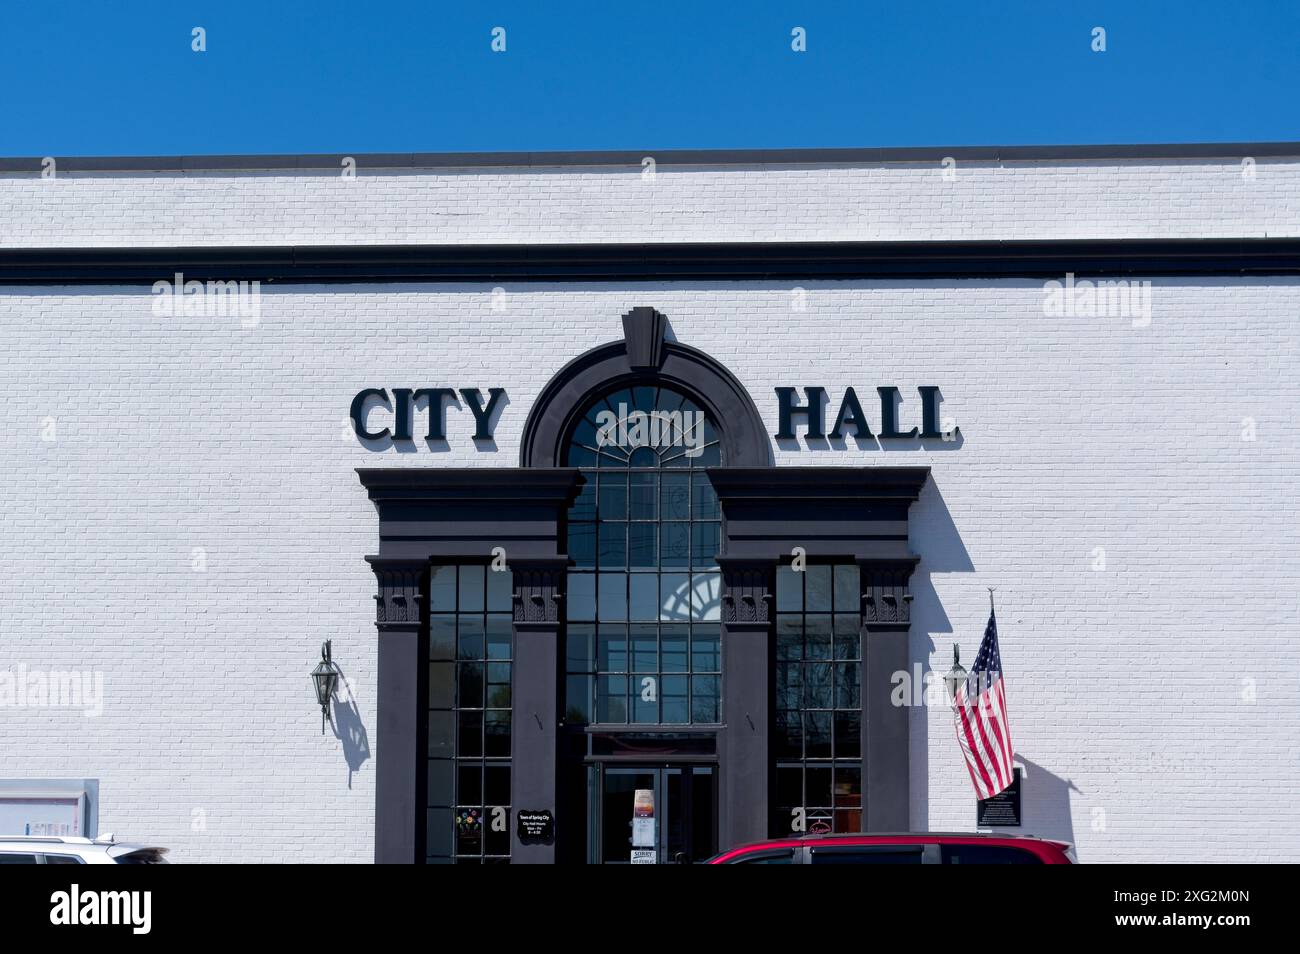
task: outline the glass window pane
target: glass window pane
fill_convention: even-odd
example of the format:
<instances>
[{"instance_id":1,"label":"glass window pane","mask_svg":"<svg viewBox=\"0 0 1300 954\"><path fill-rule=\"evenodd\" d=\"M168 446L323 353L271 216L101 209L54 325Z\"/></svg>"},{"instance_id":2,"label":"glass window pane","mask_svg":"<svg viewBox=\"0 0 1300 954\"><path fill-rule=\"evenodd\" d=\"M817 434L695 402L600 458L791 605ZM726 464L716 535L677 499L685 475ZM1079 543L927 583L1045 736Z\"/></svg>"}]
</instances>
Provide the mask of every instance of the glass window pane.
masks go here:
<instances>
[{"instance_id":1,"label":"glass window pane","mask_svg":"<svg viewBox=\"0 0 1300 954\"><path fill-rule=\"evenodd\" d=\"M429 856L442 857L449 857L452 851L453 815L451 808L429 808L427 814L427 834L426 851Z\"/></svg>"},{"instance_id":2,"label":"glass window pane","mask_svg":"<svg viewBox=\"0 0 1300 954\"><path fill-rule=\"evenodd\" d=\"M620 472L600 471L599 476L598 507L598 516L602 521L626 519L628 514L628 474Z\"/></svg>"},{"instance_id":3,"label":"glass window pane","mask_svg":"<svg viewBox=\"0 0 1300 954\"><path fill-rule=\"evenodd\" d=\"M593 677L584 675L567 675L566 680L565 713L564 718L566 722L577 724L590 723L592 714L592 699Z\"/></svg>"},{"instance_id":4,"label":"glass window pane","mask_svg":"<svg viewBox=\"0 0 1300 954\"><path fill-rule=\"evenodd\" d=\"M484 776L484 801L486 805L497 806L505 806L511 803L510 769L508 765L500 765L490 764L485 767Z\"/></svg>"},{"instance_id":5,"label":"glass window pane","mask_svg":"<svg viewBox=\"0 0 1300 954\"><path fill-rule=\"evenodd\" d=\"M455 850L457 854L472 855L481 855L483 822L481 808L461 808L455 812Z\"/></svg>"},{"instance_id":6,"label":"glass window pane","mask_svg":"<svg viewBox=\"0 0 1300 954\"><path fill-rule=\"evenodd\" d=\"M511 674L512 664L508 662L487 664L487 697L486 705L490 708L509 708L511 704Z\"/></svg>"},{"instance_id":7,"label":"glass window pane","mask_svg":"<svg viewBox=\"0 0 1300 954\"><path fill-rule=\"evenodd\" d=\"M788 807L800 807L804 806L803 793L803 767L797 766L778 766L776 770L776 801L778 805Z\"/></svg>"},{"instance_id":8,"label":"glass window pane","mask_svg":"<svg viewBox=\"0 0 1300 954\"><path fill-rule=\"evenodd\" d=\"M805 692L804 697L804 707L810 709L828 709L833 707L831 664L825 663L810 663L804 665ZM827 741L829 745L829 727L827 733Z\"/></svg>"},{"instance_id":9,"label":"glass window pane","mask_svg":"<svg viewBox=\"0 0 1300 954\"><path fill-rule=\"evenodd\" d=\"M832 569L831 565L811 564L806 567L805 574L806 581L805 594L805 610L809 612L822 612L829 613L832 609Z\"/></svg>"},{"instance_id":10,"label":"glass window pane","mask_svg":"<svg viewBox=\"0 0 1300 954\"><path fill-rule=\"evenodd\" d=\"M573 673L582 673L594 671L595 667L594 642L595 626L572 624L567 627L566 642L566 671Z\"/></svg>"},{"instance_id":11,"label":"glass window pane","mask_svg":"<svg viewBox=\"0 0 1300 954\"><path fill-rule=\"evenodd\" d=\"M720 678L714 674L705 676L693 676L691 682L692 689L691 710L693 723L719 723L720 697Z\"/></svg>"},{"instance_id":12,"label":"glass window pane","mask_svg":"<svg viewBox=\"0 0 1300 954\"><path fill-rule=\"evenodd\" d=\"M450 806L454 804L455 762L449 759L430 759L428 765L428 804L432 806Z\"/></svg>"},{"instance_id":13,"label":"glass window pane","mask_svg":"<svg viewBox=\"0 0 1300 954\"><path fill-rule=\"evenodd\" d=\"M657 625L633 625L631 629L632 671L641 673L656 672L658 668L658 640Z\"/></svg>"},{"instance_id":14,"label":"glass window pane","mask_svg":"<svg viewBox=\"0 0 1300 954\"><path fill-rule=\"evenodd\" d=\"M431 711L428 715L428 755L432 758L449 758L455 755L455 720L454 713L450 711Z\"/></svg>"},{"instance_id":15,"label":"glass window pane","mask_svg":"<svg viewBox=\"0 0 1300 954\"><path fill-rule=\"evenodd\" d=\"M837 614L834 619L835 658L840 659L860 659L860 619L859 615Z\"/></svg>"},{"instance_id":16,"label":"glass window pane","mask_svg":"<svg viewBox=\"0 0 1300 954\"><path fill-rule=\"evenodd\" d=\"M693 620L710 621L720 620L721 573L695 573L693 578L691 616Z\"/></svg>"},{"instance_id":17,"label":"glass window pane","mask_svg":"<svg viewBox=\"0 0 1300 954\"><path fill-rule=\"evenodd\" d=\"M658 514L658 475L653 473L634 473L630 475L629 498L629 517L633 520L655 520Z\"/></svg>"},{"instance_id":18,"label":"glass window pane","mask_svg":"<svg viewBox=\"0 0 1300 954\"><path fill-rule=\"evenodd\" d=\"M467 763L459 763L457 771L457 782L456 805L482 805L482 763L475 761Z\"/></svg>"},{"instance_id":19,"label":"glass window pane","mask_svg":"<svg viewBox=\"0 0 1300 954\"><path fill-rule=\"evenodd\" d=\"M603 568L623 569L627 564L628 540L628 524L603 522L598 525L598 567Z\"/></svg>"},{"instance_id":20,"label":"glass window pane","mask_svg":"<svg viewBox=\"0 0 1300 954\"><path fill-rule=\"evenodd\" d=\"M500 612L511 613L513 609L513 573L508 569L489 569L487 573L487 609L491 612Z\"/></svg>"},{"instance_id":21,"label":"glass window pane","mask_svg":"<svg viewBox=\"0 0 1300 954\"><path fill-rule=\"evenodd\" d=\"M861 714L857 711L849 712L836 712L834 723L834 742L836 758L861 758L861 743L860 738Z\"/></svg>"},{"instance_id":22,"label":"glass window pane","mask_svg":"<svg viewBox=\"0 0 1300 954\"><path fill-rule=\"evenodd\" d=\"M789 566L778 566L776 576L776 601L777 609L782 612L793 612L802 610L803 604L802 574L795 571Z\"/></svg>"},{"instance_id":23,"label":"glass window pane","mask_svg":"<svg viewBox=\"0 0 1300 954\"><path fill-rule=\"evenodd\" d=\"M601 571L598 575L598 614L600 620L624 620L628 619L627 592L627 573L617 572L606 573Z\"/></svg>"},{"instance_id":24,"label":"glass window pane","mask_svg":"<svg viewBox=\"0 0 1300 954\"><path fill-rule=\"evenodd\" d=\"M809 615L804 617L805 637L804 643L806 659L832 659L832 616L828 615Z\"/></svg>"},{"instance_id":25,"label":"glass window pane","mask_svg":"<svg viewBox=\"0 0 1300 954\"><path fill-rule=\"evenodd\" d=\"M778 709L793 712L796 716L803 706L803 667L798 663L778 662L775 668L775 704Z\"/></svg>"},{"instance_id":26,"label":"glass window pane","mask_svg":"<svg viewBox=\"0 0 1300 954\"><path fill-rule=\"evenodd\" d=\"M777 658L785 660L797 660L803 657L803 642L802 617L798 615L786 614L777 614Z\"/></svg>"},{"instance_id":27,"label":"glass window pane","mask_svg":"<svg viewBox=\"0 0 1300 954\"><path fill-rule=\"evenodd\" d=\"M622 675L603 675L596 678L597 697L596 702L598 723L627 723L627 677Z\"/></svg>"},{"instance_id":28,"label":"glass window pane","mask_svg":"<svg viewBox=\"0 0 1300 954\"><path fill-rule=\"evenodd\" d=\"M690 525L685 523L665 523L660 525L660 558L663 567L683 568L688 567L690 560Z\"/></svg>"},{"instance_id":29,"label":"glass window pane","mask_svg":"<svg viewBox=\"0 0 1300 954\"><path fill-rule=\"evenodd\" d=\"M836 612L847 613L860 613L860 572L857 564L839 564L834 567L834 608Z\"/></svg>"},{"instance_id":30,"label":"glass window pane","mask_svg":"<svg viewBox=\"0 0 1300 954\"><path fill-rule=\"evenodd\" d=\"M655 573L630 573L630 620L656 620L658 616L658 596L659 580Z\"/></svg>"},{"instance_id":31,"label":"glass window pane","mask_svg":"<svg viewBox=\"0 0 1300 954\"><path fill-rule=\"evenodd\" d=\"M511 756L511 712L507 710L488 710L485 714L485 756L491 757L505 758Z\"/></svg>"},{"instance_id":32,"label":"glass window pane","mask_svg":"<svg viewBox=\"0 0 1300 954\"><path fill-rule=\"evenodd\" d=\"M596 566L596 523L580 523L570 522L568 528L568 556L575 561L575 566L581 568L591 568Z\"/></svg>"},{"instance_id":33,"label":"glass window pane","mask_svg":"<svg viewBox=\"0 0 1300 954\"><path fill-rule=\"evenodd\" d=\"M684 622L689 620L691 595L688 575L684 573L663 573L660 578L660 619L664 621Z\"/></svg>"},{"instance_id":34,"label":"glass window pane","mask_svg":"<svg viewBox=\"0 0 1300 954\"><path fill-rule=\"evenodd\" d=\"M849 663L835 665L836 697L835 702L836 708L847 709L855 709L860 707L860 672L858 663Z\"/></svg>"},{"instance_id":35,"label":"glass window pane","mask_svg":"<svg viewBox=\"0 0 1300 954\"><path fill-rule=\"evenodd\" d=\"M597 642L598 656L598 670L602 672L628 672L627 631L626 626L602 625L598 629Z\"/></svg>"},{"instance_id":36,"label":"glass window pane","mask_svg":"<svg viewBox=\"0 0 1300 954\"><path fill-rule=\"evenodd\" d=\"M595 594L595 574L569 572L567 583L567 619L572 620L595 620L595 609L596 605Z\"/></svg>"},{"instance_id":37,"label":"glass window pane","mask_svg":"<svg viewBox=\"0 0 1300 954\"><path fill-rule=\"evenodd\" d=\"M484 676L482 663L460 663L458 667L458 686L457 705L462 708L482 708L484 696Z\"/></svg>"},{"instance_id":38,"label":"glass window pane","mask_svg":"<svg viewBox=\"0 0 1300 954\"><path fill-rule=\"evenodd\" d=\"M655 568L658 564L658 547L659 525L652 522L634 523L628 526L628 554L629 566L633 568Z\"/></svg>"},{"instance_id":39,"label":"glass window pane","mask_svg":"<svg viewBox=\"0 0 1300 954\"><path fill-rule=\"evenodd\" d=\"M666 675L661 678L660 693L662 708L662 723L685 723L689 722L687 691L687 676L670 676Z\"/></svg>"},{"instance_id":40,"label":"glass window pane","mask_svg":"<svg viewBox=\"0 0 1300 954\"><path fill-rule=\"evenodd\" d=\"M429 702L430 708L444 708L449 709L455 706L456 702L455 691L455 664L450 662L430 662L429 667L430 682L429 693Z\"/></svg>"},{"instance_id":41,"label":"glass window pane","mask_svg":"<svg viewBox=\"0 0 1300 954\"><path fill-rule=\"evenodd\" d=\"M805 711L804 716L805 748L807 758L830 758L832 754L831 729L832 713L824 711ZM810 802L810 804L829 804L829 802ZM826 783L829 790L829 777Z\"/></svg>"},{"instance_id":42,"label":"glass window pane","mask_svg":"<svg viewBox=\"0 0 1300 954\"><path fill-rule=\"evenodd\" d=\"M452 615L430 616L429 649L429 660L447 660L455 658L455 623L456 617Z\"/></svg>"},{"instance_id":43,"label":"glass window pane","mask_svg":"<svg viewBox=\"0 0 1300 954\"><path fill-rule=\"evenodd\" d=\"M650 674L639 674L632 677L632 722L642 724L657 723L659 718L658 693L659 676Z\"/></svg>"},{"instance_id":44,"label":"glass window pane","mask_svg":"<svg viewBox=\"0 0 1300 954\"><path fill-rule=\"evenodd\" d=\"M775 717L774 732L772 740L772 755L777 758L802 758L802 725L800 713L795 711L778 710ZM780 804L791 804L785 801Z\"/></svg>"},{"instance_id":45,"label":"glass window pane","mask_svg":"<svg viewBox=\"0 0 1300 954\"><path fill-rule=\"evenodd\" d=\"M805 790L806 806L811 807L831 807L833 803L832 798L832 770L828 767L818 767L810 766L805 769Z\"/></svg>"},{"instance_id":46,"label":"glass window pane","mask_svg":"<svg viewBox=\"0 0 1300 954\"><path fill-rule=\"evenodd\" d=\"M459 582L458 591L460 612L482 612L485 608L485 581L486 567L463 565L459 568Z\"/></svg>"},{"instance_id":47,"label":"glass window pane","mask_svg":"<svg viewBox=\"0 0 1300 954\"><path fill-rule=\"evenodd\" d=\"M483 750L482 736L483 728L483 715L481 711L462 711L457 712L458 736L457 755L461 757L481 757Z\"/></svg>"},{"instance_id":48,"label":"glass window pane","mask_svg":"<svg viewBox=\"0 0 1300 954\"><path fill-rule=\"evenodd\" d=\"M720 525L714 522L692 524L691 566L695 568L712 568L715 564L715 559L719 551L720 531Z\"/></svg>"},{"instance_id":49,"label":"glass window pane","mask_svg":"<svg viewBox=\"0 0 1300 954\"><path fill-rule=\"evenodd\" d=\"M454 612L456 608L456 568L453 564L431 567L431 579L430 608L431 612Z\"/></svg>"},{"instance_id":50,"label":"glass window pane","mask_svg":"<svg viewBox=\"0 0 1300 954\"><path fill-rule=\"evenodd\" d=\"M463 660L470 660L483 659L485 652L485 622L482 616L472 616L462 615L457 618L458 626L458 657Z\"/></svg>"},{"instance_id":51,"label":"glass window pane","mask_svg":"<svg viewBox=\"0 0 1300 954\"><path fill-rule=\"evenodd\" d=\"M661 632L662 672L686 672L688 668L688 634L685 626L663 625Z\"/></svg>"},{"instance_id":52,"label":"glass window pane","mask_svg":"<svg viewBox=\"0 0 1300 954\"><path fill-rule=\"evenodd\" d=\"M685 520L689 518L690 474L663 474L661 480L661 520Z\"/></svg>"},{"instance_id":53,"label":"glass window pane","mask_svg":"<svg viewBox=\"0 0 1300 954\"><path fill-rule=\"evenodd\" d=\"M513 623L512 616L504 614L489 614L487 618L486 637L486 651L488 659L504 660L511 659Z\"/></svg>"},{"instance_id":54,"label":"glass window pane","mask_svg":"<svg viewBox=\"0 0 1300 954\"><path fill-rule=\"evenodd\" d=\"M597 482L595 473L587 473L581 474L585 481L574 504L569 513L569 520L589 521L596 519L596 490Z\"/></svg>"},{"instance_id":55,"label":"glass window pane","mask_svg":"<svg viewBox=\"0 0 1300 954\"><path fill-rule=\"evenodd\" d=\"M708 476L703 473L694 473L692 477L692 516L699 520L716 520L720 518L719 502Z\"/></svg>"},{"instance_id":56,"label":"glass window pane","mask_svg":"<svg viewBox=\"0 0 1300 954\"><path fill-rule=\"evenodd\" d=\"M708 673L719 672L721 668L720 645L720 635L718 627L696 625L692 632L692 671L698 673Z\"/></svg>"}]
</instances>

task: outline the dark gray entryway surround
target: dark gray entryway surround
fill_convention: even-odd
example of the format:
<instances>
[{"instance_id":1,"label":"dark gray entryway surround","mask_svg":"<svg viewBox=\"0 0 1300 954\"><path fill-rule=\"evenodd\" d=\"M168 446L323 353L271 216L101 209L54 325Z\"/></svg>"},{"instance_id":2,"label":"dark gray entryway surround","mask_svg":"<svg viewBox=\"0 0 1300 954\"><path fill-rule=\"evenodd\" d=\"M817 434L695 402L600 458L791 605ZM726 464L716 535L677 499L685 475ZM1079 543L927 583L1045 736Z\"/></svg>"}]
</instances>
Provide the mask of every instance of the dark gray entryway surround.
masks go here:
<instances>
[{"instance_id":1,"label":"dark gray entryway surround","mask_svg":"<svg viewBox=\"0 0 1300 954\"><path fill-rule=\"evenodd\" d=\"M798 546L813 560L855 561L860 568L863 639L862 700L864 829L906 831L909 827L909 710L890 705L890 674L908 669L909 577L919 558L908 549L908 510L930 474L927 467L774 467L766 428L750 396L729 371L703 352L666 339L667 321L652 308L636 308L623 317L624 339L591 350L567 364L542 391L526 421L519 468L440 468L360 469L358 473L379 513L379 553L366 558L377 576L378 696L375 861L421 864L425 851L428 566L435 562L488 562L501 547L514 577L515 652L513 697L512 806L556 812L556 840L587 822L557 812L558 728L563 703L561 662L568 512L583 482L578 470L559 465L576 416L597 393L619 386L656 380L689 394L716 423L725 465L707 470L722 508L723 723L718 732L720 844L724 846L767 837L770 764L768 750L776 567ZM556 844L522 844L514 840L515 863L549 863L556 859Z\"/></svg>"}]
</instances>

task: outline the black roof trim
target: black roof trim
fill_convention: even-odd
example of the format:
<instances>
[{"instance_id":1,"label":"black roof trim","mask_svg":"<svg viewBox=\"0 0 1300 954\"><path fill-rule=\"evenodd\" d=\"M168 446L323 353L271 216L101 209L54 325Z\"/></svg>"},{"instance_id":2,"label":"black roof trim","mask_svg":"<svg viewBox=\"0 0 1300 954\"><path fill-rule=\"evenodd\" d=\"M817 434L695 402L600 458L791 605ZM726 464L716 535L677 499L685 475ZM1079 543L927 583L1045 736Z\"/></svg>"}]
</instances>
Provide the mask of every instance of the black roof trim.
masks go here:
<instances>
[{"instance_id":1,"label":"black roof trim","mask_svg":"<svg viewBox=\"0 0 1300 954\"><path fill-rule=\"evenodd\" d=\"M59 172L175 172L309 170L338 171L345 156L355 159L358 171L372 169L493 168L543 168L585 166L640 166L644 158L653 157L657 165L757 165L928 163L951 157L959 161L982 162L1016 161L1163 160L1300 157L1300 142L1210 143L983 146L931 146L863 148L698 149L583 151L354 153L176 156L107 156L55 157ZM41 173L44 157L0 157L0 172Z\"/></svg>"},{"instance_id":2,"label":"black roof trim","mask_svg":"<svg viewBox=\"0 0 1300 954\"><path fill-rule=\"evenodd\" d=\"M151 285L182 273L186 281L256 280L266 283L383 283L406 282L475 283L497 282L780 281L895 279L1062 278L1068 271L1080 277L1107 276L1300 275L1300 237L1252 238L882 242L590 244L535 245L402 245L199 247L0 248L0 285Z\"/></svg>"}]
</instances>

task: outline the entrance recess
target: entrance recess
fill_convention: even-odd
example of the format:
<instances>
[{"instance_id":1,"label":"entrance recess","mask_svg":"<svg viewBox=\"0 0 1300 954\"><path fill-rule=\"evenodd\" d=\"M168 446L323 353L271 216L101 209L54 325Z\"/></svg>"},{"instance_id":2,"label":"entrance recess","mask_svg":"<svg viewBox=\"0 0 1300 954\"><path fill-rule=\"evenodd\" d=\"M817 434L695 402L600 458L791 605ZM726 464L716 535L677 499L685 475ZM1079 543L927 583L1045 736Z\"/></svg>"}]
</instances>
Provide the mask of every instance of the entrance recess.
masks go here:
<instances>
[{"instance_id":1,"label":"entrance recess","mask_svg":"<svg viewBox=\"0 0 1300 954\"><path fill-rule=\"evenodd\" d=\"M605 766L597 766L599 795L596 822L599 834L594 840L598 863L627 864L631 860L634 800L637 790L650 790L654 795L656 861L661 864L700 862L718 852L716 767L711 765Z\"/></svg>"}]
</instances>

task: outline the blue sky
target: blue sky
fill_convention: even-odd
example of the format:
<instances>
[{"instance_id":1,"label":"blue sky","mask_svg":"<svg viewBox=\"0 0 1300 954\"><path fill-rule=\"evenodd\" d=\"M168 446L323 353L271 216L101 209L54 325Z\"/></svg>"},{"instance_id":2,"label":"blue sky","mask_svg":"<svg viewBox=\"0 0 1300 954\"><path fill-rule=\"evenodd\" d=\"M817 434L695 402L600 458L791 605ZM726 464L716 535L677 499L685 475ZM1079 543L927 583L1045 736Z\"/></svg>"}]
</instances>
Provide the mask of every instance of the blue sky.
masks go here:
<instances>
[{"instance_id":1,"label":"blue sky","mask_svg":"<svg viewBox=\"0 0 1300 954\"><path fill-rule=\"evenodd\" d=\"M1244 2L1077 2L998 0L811 3L775 2L417 2L102 0L6 4L0 35L0 156L594 149L738 148L1277 140L1300 140L1300 1ZM191 28L206 28L207 52L191 51ZM807 52L791 50L792 28L807 30ZM1092 52L1092 29L1106 29L1106 52ZM506 30L506 51L492 52L492 29Z\"/></svg>"}]
</instances>

